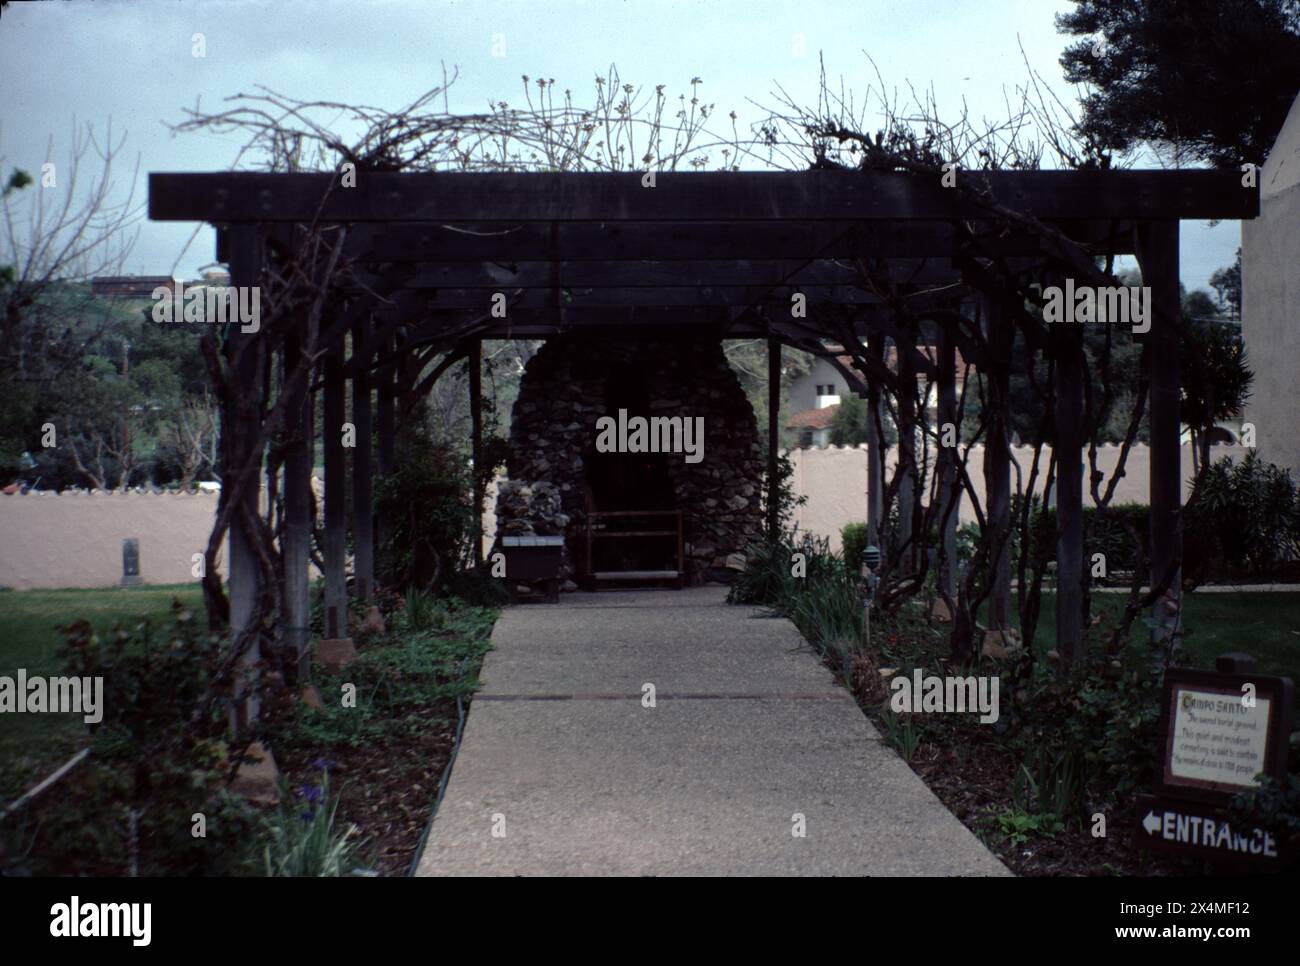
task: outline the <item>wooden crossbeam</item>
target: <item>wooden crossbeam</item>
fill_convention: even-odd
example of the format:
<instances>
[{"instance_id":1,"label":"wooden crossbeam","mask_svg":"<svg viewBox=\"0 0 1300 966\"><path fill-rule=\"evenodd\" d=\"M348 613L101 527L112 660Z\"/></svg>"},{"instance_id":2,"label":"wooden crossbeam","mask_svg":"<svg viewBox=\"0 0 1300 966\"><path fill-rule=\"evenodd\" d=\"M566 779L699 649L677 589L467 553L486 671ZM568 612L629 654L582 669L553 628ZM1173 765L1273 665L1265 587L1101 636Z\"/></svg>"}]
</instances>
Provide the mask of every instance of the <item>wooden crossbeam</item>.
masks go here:
<instances>
[{"instance_id":1,"label":"wooden crossbeam","mask_svg":"<svg viewBox=\"0 0 1300 966\"><path fill-rule=\"evenodd\" d=\"M461 289L550 288L558 282L560 287L593 288L665 288L699 286L749 287L854 285L862 276L856 259L807 261L805 260L703 260L579 262L526 261L422 264L400 284L409 289ZM951 267L949 259L932 258L928 259L901 259L888 263L891 276L899 282L915 285L960 282L960 271Z\"/></svg>"},{"instance_id":2,"label":"wooden crossbeam","mask_svg":"<svg viewBox=\"0 0 1300 966\"><path fill-rule=\"evenodd\" d=\"M658 173L654 188L643 187L640 173L420 173L360 172L355 187L341 188L335 174L284 174L253 172L151 173L149 177L149 217L154 220L226 222L543 222L820 221L917 219L945 221L988 218L989 208L966 193L908 173L820 171L798 172L704 172ZM1256 217L1259 205L1258 189L1242 187L1238 172L1205 170L960 172L959 181L1006 205L1039 218L1207 219Z\"/></svg>"},{"instance_id":3,"label":"wooden crossbeam","mask_svg":"<svg viewBox=\"0 0 1300 966\"><path fill-rule=\"evenodd\" d=\"M640 260L782 259L951 256L960 250L964 234L948 223L895 221L608 223L563 223L554 225L430 224L353 225L345 251L360 261L422 262L435 263L526 260L551 257L562 262ZM1057 219L1051 223L1069 237L1093 251L1127 254L1133 250L1133 223ZM988 223L972 222L968 228L977 237L981 251L1000 256L1040 254L1039 237Z\"/></svg>"},{"instance_id":4,"label":"wooden crossbeam","mask_svg":"<svg viewBox=\"0 0 1300 966\"><path fill-rule=\"evenodd\" d=\"M859 305L882 304L882 298L861 288L847 285L757 287L716 286L657 288L563 288L558 293L559 312L588 308L616 308L622 306L665 308L699 306L744 307L762 304L776 311L784 310L788 315L795 293L804 295L808 304L846 304ZM476 310L486 313L493 307L494 291L486 289L430 289L426 305L429 310L452 309ZM556 309L556 292L548 288L534 288L518 291L508 285L500 288L509 308ZM912 293L906 296L910 304L923 305L930 297L929 290L950 299L960 287L955 284L951 286Z\"/></svg>"}]
</instances>

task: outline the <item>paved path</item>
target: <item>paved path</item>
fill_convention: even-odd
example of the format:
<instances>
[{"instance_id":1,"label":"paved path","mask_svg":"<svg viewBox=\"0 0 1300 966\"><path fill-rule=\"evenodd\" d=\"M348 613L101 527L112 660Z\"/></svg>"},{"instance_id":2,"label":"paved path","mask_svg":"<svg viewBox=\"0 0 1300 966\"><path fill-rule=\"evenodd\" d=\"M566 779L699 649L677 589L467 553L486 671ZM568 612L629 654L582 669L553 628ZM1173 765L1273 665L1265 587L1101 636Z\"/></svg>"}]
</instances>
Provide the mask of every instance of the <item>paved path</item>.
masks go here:
<instances>
[{"instance_id":1,"label":"paved path","mask_svg":"<svg viewBox=\"0 0 1300 966\"><path fill-rule=\"evenodd\" d=\"M755 619L751 608L727 606L719 587L680 591L628 591L564 595L560 604L508 607L497 623L450 782L419 865L419 875L1007 875L1005 867L947 810L887 745L787 620ZM642 686L655 684L656 707L642 707ZM792 836L794 813L805 816L806 837Z\"/></svg>"}]
</instances>

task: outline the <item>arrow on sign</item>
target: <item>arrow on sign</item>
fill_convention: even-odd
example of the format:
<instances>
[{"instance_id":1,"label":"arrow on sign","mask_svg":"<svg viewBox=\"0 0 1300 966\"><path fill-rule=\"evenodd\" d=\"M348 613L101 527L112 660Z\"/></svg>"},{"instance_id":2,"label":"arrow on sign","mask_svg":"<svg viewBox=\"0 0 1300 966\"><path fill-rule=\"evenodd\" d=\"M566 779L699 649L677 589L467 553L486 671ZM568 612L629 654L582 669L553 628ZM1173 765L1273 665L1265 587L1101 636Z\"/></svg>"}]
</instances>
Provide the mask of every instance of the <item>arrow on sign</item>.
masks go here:
<instances>
[{"instance_id":1,"label":"arrow on sign","mask_svg":"<svg viewBox=\"0 0 1300 966\"><path fill-rule=\"evenodd\" d=\"M1161 830L1162 822L1160 818L1155 816L1154 812L1148 812L1142 823L1144 827L1149 834L1155 834Z\"/></svg>"}]
</instances>

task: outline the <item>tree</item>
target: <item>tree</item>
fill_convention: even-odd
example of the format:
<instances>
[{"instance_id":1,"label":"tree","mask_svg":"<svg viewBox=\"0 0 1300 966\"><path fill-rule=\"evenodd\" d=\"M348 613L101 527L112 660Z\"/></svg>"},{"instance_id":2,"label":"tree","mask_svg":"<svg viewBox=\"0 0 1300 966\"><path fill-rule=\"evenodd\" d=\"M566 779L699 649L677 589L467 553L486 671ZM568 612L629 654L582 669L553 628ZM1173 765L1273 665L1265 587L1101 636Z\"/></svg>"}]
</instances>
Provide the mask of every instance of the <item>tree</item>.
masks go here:
<instances>
[{"instance_id":1,"label":"tree","mask_svg":"<svg viewBox=\"0 0 1300 966\"><path fill-rule=\"evenodd\" d=\"M1300 87L1300 0L1074 0L1075 10L1057 16L1057 31L1085 38L1067 47L1060 59L1068 81L1092 88L1083 97L1079 134L1123 154L1144 143L1182 158L1206 161L1223 168L1264 161Z\"/></svg>"},{"instance_id":2,"label":"tree","mask_svg":"<svg viewBox=\"0 0 1300 966\"><path fill-rule=\"evenodd\" d=\"M1209 281L1210 286L1215 290L1219 309L1228 313L1228 317L1233 320L1241 320L1242 288L1241 265L1241 249L1238 248L1233 265L1221 268L1215 271Z\"/></svg>"},{"instance_id":3,"label":"tree","mask_svg":"<svg viewBox=\"0 0 1300 966\"><path fill-rule=\"evenodd\" d=\"M869 442L870 411L866 399L854 393L849 393L841 396L841 401L832 419L829 436L829 444L839 446L856 446ZM884 436L884 443L886 447L895 445L898 441L897 432L891 419L886 415L882 415L881 426Z\"/></svg>"},{"instance_id":4,"label":"tree","mask_svg":"<svg viewBox=\"0 0 1300 966\"><path fill-rule=\"evenodd\" d=\"M829 437L829 442L836 446L856 446L869 441L869 410L865 400L855 394L850 393L843 396L831 423Z\"/></svg>"},{"instance_id":5,"label":"tree","mask_svg":"<svg viewBox=\"0 0 1300 966\"><path fill-rule=\"evenodd\" d=\"M135 239L131 229L140 211L131 193L115 198L114 164L121 152L125 139L114 139L110 126L101 137L90 126L74 127L69 157L61 163L46 162L38 178L14 168L0 190L0 387L6 403L0 408L0 475L12 476L26 467L25 452L40 452L44 424L51 419L53 405L75 402L70 386L80 385L95 344L121 315L121 305L93 296L90 285L76 282L100 274L117 274ZM101 166L92 175L91 162L97 159ZM138 162L129 183L137 182Z\"/></svg>"},{"instance_id":6,"label":"tree","mask_svg":"<svg viewBox=\"0 0 1300 966\"><path fill-rule=\"evenodd\" d=\"M1180 409L1182 422L1190 428L1193 441L1193 452L1198 474L1208 468L1212 433L1217 421L1241 416L1254 376L1246 364L1245 347L1238 327L1212 322L1192 322L1189 336L1185 336L1181 345L1182 379Z\"/></svg>"}]
</instances>

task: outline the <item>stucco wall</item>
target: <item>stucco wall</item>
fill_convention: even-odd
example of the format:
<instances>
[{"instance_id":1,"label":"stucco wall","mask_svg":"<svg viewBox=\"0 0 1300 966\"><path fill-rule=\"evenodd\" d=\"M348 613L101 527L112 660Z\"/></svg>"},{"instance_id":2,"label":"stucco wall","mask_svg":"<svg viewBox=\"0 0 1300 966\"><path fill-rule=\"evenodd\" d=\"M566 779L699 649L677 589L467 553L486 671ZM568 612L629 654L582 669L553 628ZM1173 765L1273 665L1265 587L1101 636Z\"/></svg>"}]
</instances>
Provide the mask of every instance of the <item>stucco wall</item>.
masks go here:
<instances>
[{"instance_id":1,"label":"stucco wall","mask_svg":"<svg viewBox=\"0 0 1300 966\"><path fill-rule=\"evenodd\" d=\"M797 378L790 385L786 409L787 415L817 408L817 385L832 384L835 388L835 395L842 396L848 392L843 374L824 358L819 357L814 359L811 369L808 373Z\"/></svg>"},{"instance_id":2,"label":"stucco wall","mask_svg":"<svg viewBox=\"0 0 1300 966\"><path fill-rule=\"evenodd\" d=\"M0 494L0 585L17 589L114 586L121 581L123 540L138 539L141 580L148 585L194 582L192 555L203 551L212 526L218 499L217 493L168 494L74 493ZM224 546L220 561L224 573Z\"/></svg>"},{"instance_id":3,"label":"stucco wall","mask_svg":"<svg viewBox=\"0 0 1300 966\"><path fill-rule=\"evenodd\" d=\"M216 493L150 495L106 493L33 494L0 496L0 585L17 589L116 586L122 577L122 540L133 537L139 540L141 573L144 584L192 582L192 555L205 547L217 503ZM833 550L840 547L840 530L846 523L866 519L866 447L827 448L790 450L796 490L810 499L795 512L795 523L802 529L829 537ZM1140 445L1132 451L1114 502L1147 502L1150 452ZM491 549L495 531L495 484L490 488L484 520L484 551ZM983 500L982 447L973 448L969 464L973 484ZM1115 466L1119 447L1099 448L1099 466L1109 474ZM1249 450L1239 446L1214 446L1212 459L1230 456L1239 461ZM1026 446L1012 449L1027 476L1033 450ZM1182 447L1184 481L1192 478L1191 448ZM975 520L969 501L964 499L959 513L962 524ZM887 470L892 472L895 450L887 455ZM224 546L219 568L225 573ZM1050 453L1044 449L1043 466Z\"/></svg>"},{"instance_id":4,"label":"stucco wall","mask_svg":"<svg viewBox=\"0 0 1300 966\"><path fill-rule=\"evenodd\" d=\"M1300 367L1300 97L1297 97L1265 165L1259 173L1261 209L1258 219L1242 222L1243 331L1249 366L1256 372L1252 396L1247 402L1245 418L1256 425L1258 450L1265 459L1300 472L1300 404L1297 400L1297 371Z\"/></svg>"},{"instance_id":5,"label":"stucco wall","mask_svg":"<svg viewBox=\"0 0 1300 966\"><path fill-rule=\"evenodd\" d=\"M794 485L798 492L808 497L807 504L795 510L794 521L801 529L830 538L832 550L840 547L840 529L847 523L866 520L867 448L862 446L793 450L788 453L794 468ZM1125 467L1125 475L1117 485L1112 504L1148 502L1150 462L1150 452L1146 446L1137 446L1131 451ZM983 446L972 447L967 470L982 503L985 498L983 474ZM1104 446L1098 448L1098 468L1109 476L1117 465L1120 446ZM1027 480L1032 462L1032 447L1012 447L1012 458L1020 464L1022 478ZM1250 450L1240 446L1213 446L1210 454L1213 461L1228 455L1239 462ZM1188 484L1193 476L1192 450L1189 445L1181 447L1183 480ZM960 523L974 522L976 517L969 499L964 494L959 513ZM1035 491L1042 495L1042 479L1051 451L1044 447L1040 463L1040 480ZM897 450L891 449L886 460L887 474L892 474ZM1085 455L1085 505L1093 505L1087 486L1088 468ZM1017 488L1017 476L1013 465L1011 480L1013 493Z\"/></svg>"}]
</instances>

